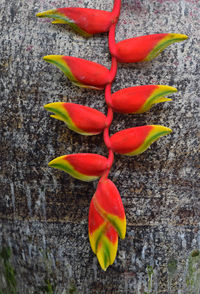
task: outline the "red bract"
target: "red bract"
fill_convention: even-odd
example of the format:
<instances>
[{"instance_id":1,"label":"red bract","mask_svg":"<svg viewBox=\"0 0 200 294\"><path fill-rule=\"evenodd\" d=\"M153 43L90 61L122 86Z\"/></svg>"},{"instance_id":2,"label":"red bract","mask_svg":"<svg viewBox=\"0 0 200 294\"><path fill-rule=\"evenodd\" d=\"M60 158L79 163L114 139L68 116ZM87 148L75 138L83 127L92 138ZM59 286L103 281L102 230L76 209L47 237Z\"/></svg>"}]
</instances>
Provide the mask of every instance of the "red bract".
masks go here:
<instances>
[{"instance_id":1,"label":"red bract","mask_svg":"<svg viewBox=\"0 0 200 294\"><path fill-rule=\"evenodd\" d=\"M111 141L111 147L114 152L126 155L136 155L140 154L146 150L149 146L159 138L170 133L172 129L158 125L148 125L146 126L136 127L123 130L112 135L110 139Z\"/></svg>"},{"instance_id":2,"label":"red bract","mask_svg":"<svg viewBox=\"0 0 200 294\"><path fill-rule=\"evenodd\" d=\"M62 24L66 24L68 25L77 32L86 37L89 37L94 34L100 33L107 32L112 24L112 23L116 22L116 16L111 12L100 10L85 8L68 7L70 8L61 8L50 10L43 12L37 14L38 17L47 17L56 19L51 23Z\"/></svg>"},{"instance_id":3,"label":"red bract","mask_svg":"<svg viewBox=\"0 0 200 294\"><path fill-rule=\"evenodd\" d=\"M177 91L177 89L173 87L162 85L146 85L142 86L138 86L122 89L112 94L112 98L111 105L114 111L130 114L128 113L142 113L149 110L151 107L157 103L159 103L167 101L171 101L171 99L165 98L164 95L167 95Z\"/></svg>"},{"instance_id":4,"label":"red bract","mask_svg":"<svg viewBox=\"0 0 200 294\"><path fill-rule=\"evenodd\" d=\"M124 40L118 43L117 44L117 50L116 57L119 62L126 63L132 63L144 61L149 61L156 57L159 53L160 53L168 46L173 43L182 41L188 38L186 35L180 34L169 33L165 34L157 34L142 36Z\"/></svg>"},{"instance_id":5,"label":"red bract","mask_svg":"<svg viewBox=\"0 0 200 294\"><path fill-rule=\"evenodd\" d=\"M100 265L103 270L106 271L107 267L110 265L112 265L116 257L117 250L118 244L118 234L114 227L107 221L106 221L98 211L94 203L94 200L92 199L90 204L89 213L89 238L91 247L93 251L97 256Z\"/></svg>"},{"instance_id":6,"label":"red bract","mask_svg":"<svg viewBox=\"0 0 200 294\"><path fill-rule=\"evenodd\" d=\"M105 127L106 116L104 114L97 110L86 106L80 105L73 103L56 102L48 104L44 106L46 110L47 110L56 114L50 116L53 117L57 119L65 122L70 129L80 134L85 135L95 135L101 133Z\"/></svg>"},{"instance_id":7,"label":"red bract","mask_svg":"<svg viewBox=\"0 0 200 294\"><path fill-rule=\"evenodd\" d=\"M87 153L81 153L77 154L73 154L61 156L53 160L49 163L49 166L59 169L66 172L72 176L73 177L79 179L83 181L92 181L103 175L108 167L108 165L107 158L103 156L97 154Z\"/></svg>"},{"instance_id":8,"label":"red bract","mask_svg":"<svg viewBox=\"0 0 200 294\"><path fill-rule=\"evenodd\" d=\"M97 256L100 264L105 271L107 267L113 263L117 252L118 235L123 239L125 238L126 228L126 221L124 209L119 192L113 182L108 179L104 179L99 182L97 189L92 199L89 212L89 235L91 246L94 252Z\"/></svg>"},{"instance_id":9,"label":"red bract","mask_svg":"<svg viewBox=\"0 0 200 294\"><path fill-rule=\"evenodd\" d=\"M85 88L91 88L101 90L110 82L110 73L108 69L102 65L94 62L79 58L67 56L57 55L49 55L44 57L44 60L55 65L61 70L62 70L67 77L68 77L71 82L77 86Z\"/></svg>"}]
</instances>

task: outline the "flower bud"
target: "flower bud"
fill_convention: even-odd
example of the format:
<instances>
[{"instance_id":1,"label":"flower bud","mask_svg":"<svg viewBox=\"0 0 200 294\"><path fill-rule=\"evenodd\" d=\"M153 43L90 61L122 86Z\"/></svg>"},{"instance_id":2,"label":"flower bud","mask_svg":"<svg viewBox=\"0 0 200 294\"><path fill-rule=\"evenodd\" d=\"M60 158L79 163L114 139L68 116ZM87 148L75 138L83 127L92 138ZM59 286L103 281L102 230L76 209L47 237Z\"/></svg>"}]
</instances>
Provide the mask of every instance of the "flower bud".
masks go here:
<instances>
[{"instance_id":1,"label":"flower bud","mask_svg":"<svg viewBox=\"0 0 200 294\"><path fill-rule=\"evenodd\" d=\"M79 58L67 56L57 55L49 55L42 58L46 61L55 65L61 70L62 70L72 83L79 87L96 89L100 90L104 89L106 85L110 82L110 73L108 69L102 65L94 62Z\"/></svg>"},{"instance_id":2,"label":"flower bud","mask_svg":"<svg viewBox=\"0 0 200 294\"><path fill-rule=\"evenodd\" d=\"M137 155L143 153L150 145L161 137L166 135L172 132L173 131L169 128L163 126L157 125L146 125L148 126L143 126L126 129L116 133L110 137L111 145L111 147L114 152L130 156Z\"/></svg>"},{"instance_id":3,"label":"flower bud","mask_svg":"<svg viewBox=\"0 0 200 294\"><path fill-rule=\"evenodd\" d=\"M188 38L186 35L180 34L168 33L166 34L159 34L147 35L133 38L124 40L117 43L117 50L116 57L119 62L126 63L132 63L144 61L149 61L151 60L161 53L165 48L173 43L182 41Z\"/></svg>"},{"instance_id":4,"label":"flower bud","mask_svg":"<svg viewBox=\"0 0 200 294\"><path fill-rule=\"evenodd\" d=\"M37 14L38 17L47 17L55 19L52 23L55 24L67 24L73 29L80 34L86 37L90 37L94 34L101 33L109 31L110 26L116 21L115 17L112 12L86 8L82 8L71 7L67 8L61 8L50 10L43 12Z\"/></svg>"},{"instance_id":5,"label":"flower bud","mask_svg":"<svg viewBox=\"0 0 200 294\"><path fill-rule=\"evenodd\" d=\"M49 163L49 166L66 172L72 176L73 177L80 180L89 182L90 181L96 180L98 178L103 175L107 168L107 158L103 156L97 154L87 153L81 153L77 154L73 154L61 156L53 160Z\"/></svg>"},{"instance_id":6,"label":"flower bud","mask_svg":"<svg viewBox=\"0 0 200 294\"><path fill-rule=\"evenodd\" d=\"M105 123L106 117L104 114L97 110L86 106L80 105L73 103L56 102L48 104L47 104L43 107L48 111L53 112L56 114L50 116L53 117L59 120L63 121L67 124L68 128L80 134L85 135L95 135L101 133L105 127Z\"/></svg>"},{"instance_id":7,"label":"flower bud","mask_svg":"<svg viewBox=\"0 0 200 294\"><path fill-rule=\"evenodd\" d=\"M162 96L167 95L177 91L177 89L173 87L162 85L145 85L143 86L138 86L122 89L112 94L112 98L111 105L114 111L128 114L141 113L148 111L155 104L167 101L171 101L172 100L164 97Z\"/></svg>"}]
</instances>

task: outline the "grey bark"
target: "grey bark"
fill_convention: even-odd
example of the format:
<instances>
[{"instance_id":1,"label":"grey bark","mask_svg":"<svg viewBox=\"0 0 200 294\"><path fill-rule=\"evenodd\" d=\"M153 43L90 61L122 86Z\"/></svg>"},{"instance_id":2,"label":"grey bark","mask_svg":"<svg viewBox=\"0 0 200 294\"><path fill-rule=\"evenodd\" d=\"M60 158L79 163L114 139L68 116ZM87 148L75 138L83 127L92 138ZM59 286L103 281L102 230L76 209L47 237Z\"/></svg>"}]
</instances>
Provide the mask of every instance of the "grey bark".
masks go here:
<instances>
[{"instance_id":1,"label":"grey bark","mask_svg":"<svg viewBox=\"0 0 200 294\"><path fill-rule=\"evenodd\" d=\"M110 133L129 127L150 124L162 124L173 129L172 135L162 138L143 154L136 157L125 157L117 155L110 176L117 186L122 197L127 217L127 234L125 240L120 241L116 261L106 272L102 271L89 245L87 223L89 204L97 183L85 183L71 178L65 173L51 169L47 165L50 160L65 153L90 152L107 155L102 136L84 137L69 131L62 122L51 119L41 106L54 101L68 101L90 106L106 113L103 92L81 89L72 85L58 69L42 60L42 56L50 54L61 54L79 57L98 62L110 68L110 58L106 33L86 40L64 26L54 26L47 20L40 20L34 16L38 12L57 7L76 6L112 10L112 0L88 1L0 0L1 32L1 102L0 112L1 124L1 192L0 215L1 219L0 242L1 249L12 251L10 259L1 254L0 292L5 293L81 293L137 294L141 293L166 294L200 294L200 229L199 170L199 149L200 45L200 1L122 0L122 9L116 36L117 41L124 39L147 34L168 32L183 33L189 35L189 40L171 46L152 62L133 65L120 65L113 87L113 91L134 85L163 84L174 86L179 90L178 94L173 94L173 103L163 103L155 107L148 113L132 116L115 114ZM16 284L10 284L5 269L8 264Z\"/></svg>"}]
</instances>

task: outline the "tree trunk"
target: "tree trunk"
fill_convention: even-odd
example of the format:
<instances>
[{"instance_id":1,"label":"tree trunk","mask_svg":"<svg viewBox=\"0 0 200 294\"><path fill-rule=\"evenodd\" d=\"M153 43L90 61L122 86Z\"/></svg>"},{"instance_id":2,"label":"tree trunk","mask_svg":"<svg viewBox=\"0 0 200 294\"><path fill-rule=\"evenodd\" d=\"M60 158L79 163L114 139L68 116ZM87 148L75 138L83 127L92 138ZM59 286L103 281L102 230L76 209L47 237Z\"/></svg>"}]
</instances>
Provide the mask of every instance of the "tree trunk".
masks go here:
<instances>
[{"instance_id":1,"label":"tree trunk","mask_svg":"<svg viewBox=\"0 0 200 294\"><path fill-rule=\"evenodd\" d=\"M90 152L108 156L102 135L85 137L70 131L62 122L52 119L43 108L44 104L56 101L73 102L93 107L105 113L106 109L103 91L81 89L72 85L62 72L52 65L45 63L41 57L51 54L59 54L80 57L100 63L109 68L111 59L109 54L107 34L98 35L88 39L81 37L63 25L52 25L48 19L37 19L35 13L57 7L74 6L111 10L113 5L111 0L67 1L1 0L1 117L1 167L2 165L0 215L1 219L0 242L0 294L12 293L29 294L35 293L126 294L175 294L200 294L200 245L199 156L198 152L200 77L199 65L200 25L200 1L156 1L152 0L134 1L122 0L121 16L117 26L116 41L138 36L156 33L181 33L189 35L189 40L170 46L152 62L119 66L117 75L111 91L136 85L161 84L173 86L178 89L178 93L173 95L173 102L159 104L146 114L130 115L115 114L110 134L129 127L150 124L161 124L173 129L173 133L153 144L151 148L139 156L131 157L116 155L110 178L119 189L125 209L127 220L127 234L125 240L119 241L117 259L104 273L90 247L88 236L88 208L98 182L86 183L73 179L68 174L48 167L48 162L56 157L69 153Z\"/></svg>"}]
</instances>

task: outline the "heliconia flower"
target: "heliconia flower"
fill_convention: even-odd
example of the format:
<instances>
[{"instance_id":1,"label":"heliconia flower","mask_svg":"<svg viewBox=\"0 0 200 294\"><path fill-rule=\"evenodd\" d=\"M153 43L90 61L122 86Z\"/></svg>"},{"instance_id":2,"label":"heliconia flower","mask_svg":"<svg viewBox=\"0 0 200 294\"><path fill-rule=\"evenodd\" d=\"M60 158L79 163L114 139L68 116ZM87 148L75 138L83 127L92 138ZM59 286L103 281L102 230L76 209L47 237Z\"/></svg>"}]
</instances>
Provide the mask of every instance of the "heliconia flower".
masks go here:
<instances>
[{"instance_id":1,"label":"heliconia flower","mask_svg":"<svg viewBox=\"0 0 200 294\"><path fill-rule=\"evenodd\" d=\"M123 89L120 90L112 94L111 108L112 107L114 111L115 111L128 114L131 113L142 113L149 110L153 105L159 103L167 101L171 101L173 99L166 98L162 96L178 91L177 90L177 89L173 87L162 85L146 85L142 86L136 86Z\"/></svg>"},{"instance_id":2,"label":"heliconia flower","mask_svg":"<svg viewBox=\"0 0 200 294\"><path fill-rule=\"evenodd\" d=\"M111 136L110 140L111 142L111 147L113 151L117 153L131 156L133 155L137 155L142 153L154 142L161 137L166 135L172 132L173 131L169 128L163 126L157 125L146 125L148 126L143 126L126 129L118 132Z\"/></svg>"},{"instance_id":3,"label":"heliconia flower","mask_svg":"<svg viewBox=\"0 0 200 294\"><path fill-rule=\"evenodd\" d=\"M72 83L79 87L96 89L100 90L104 89L106 85L110 82L110 72L107 68L100 64L94 62L79 58L69 56L57 55L49 55L42 58L46 61L55 65L61 70L62 70Z\"/></svg>"},{"instance_id":4,"label":"heliconia flower","mask_svg":"<svg viewBox=\"0 0 200 294\"><path fill-rule=\"evenodd\" d=\"M113 264L116 256L118 244L118 236L123 239L125 238L126 230L126 219L124 209L119 192L113 182L108 179L103 179L105 180L100 181L91 202L89 212L89 236L91 247L93 251L97 256L99 262L103 270L106 270L109 265Z\"/></svg>"},{"instance_id":5,"label":"heliconia flower","mask_svg":"<svg viewBox=\"0 0 200 294\"><path fill-rule=\"evenodd\" d=\"M119 62L127 63L131 63L145 61L149 61L151 60L161 53L165 48L173 43L182 41L188 38L186 35L180 34L170 33L167 33L163 34L159 34L147 35L133 38L124 40L117 43L117 50L116 57Z\"/></svg>"},{"instance_id":6,"label":"heliconia flower","mask_svg":"<svg viewBox=\"0 0 200 294\"><path fill-rule=\"evenodd\" d=\"M94 34L100 33L107 32L112 24L112 23L116 22L116 18L112 12L87 8L82 8L70 7L68 8L61 8L50 10L43 12L37 14L38 17L48 17L56 20L51 23L56 24L67 24L73 29L80 34L86 37L90 37Z\"/></svg>"},{"instance_id":7,"label":"heliconia flower","mask_svg":"<svg viewBox=\"0 0 200 294\"><path fill-rule=\"evenodd\" d=\"M53 160L48 164L49 166L66 172L72 176L73 177L80 180L89 182L90 181L96 180L98 178L103 175L107 168L107 158L103 156L97 154L87 153L81 153L77 154L73 154L61 156Z\"/></svg>"},{"instance_id":8,"label":"heliconia flower","mask_svg":"<svg viewBox=\"0 0 200 294\"><path fill-rule=\"evenodd\" d=\"M67 124L68 128L80 134L85 135L95 135L101 133L105 127L106 116L101 112L89 107L73 103L55 102L54 103L50 103L45 105L44 108L49 111L55 113L55 115L51 115L51 117L53 117L59 120L63 121Z\"/></svg>"}]
</instances>

